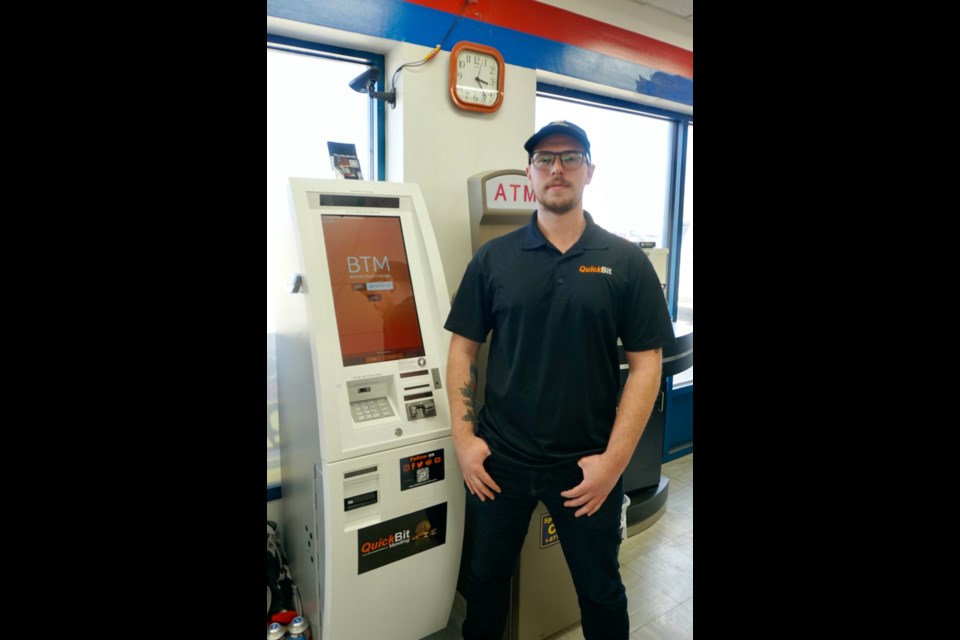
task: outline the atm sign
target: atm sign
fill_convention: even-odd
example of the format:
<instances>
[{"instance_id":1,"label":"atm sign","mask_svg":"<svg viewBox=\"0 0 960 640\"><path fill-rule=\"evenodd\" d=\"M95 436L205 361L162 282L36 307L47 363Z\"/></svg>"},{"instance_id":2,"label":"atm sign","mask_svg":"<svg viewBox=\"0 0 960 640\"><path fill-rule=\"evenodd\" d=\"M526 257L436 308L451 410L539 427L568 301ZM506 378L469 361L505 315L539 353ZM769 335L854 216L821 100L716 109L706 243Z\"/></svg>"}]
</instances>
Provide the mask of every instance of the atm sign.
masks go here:
<instances>
[{"instance_id":1,"label":"atm sign","mask_svg":"<svg viewBox=\"0 0 960 640\"><path fill-rule=\"evenodd\" d=\"M531 210L536 207L536 196L529 182L523 174L507 174L489 178L484 185L487 210Z\"/></svg>"}]
</instances>

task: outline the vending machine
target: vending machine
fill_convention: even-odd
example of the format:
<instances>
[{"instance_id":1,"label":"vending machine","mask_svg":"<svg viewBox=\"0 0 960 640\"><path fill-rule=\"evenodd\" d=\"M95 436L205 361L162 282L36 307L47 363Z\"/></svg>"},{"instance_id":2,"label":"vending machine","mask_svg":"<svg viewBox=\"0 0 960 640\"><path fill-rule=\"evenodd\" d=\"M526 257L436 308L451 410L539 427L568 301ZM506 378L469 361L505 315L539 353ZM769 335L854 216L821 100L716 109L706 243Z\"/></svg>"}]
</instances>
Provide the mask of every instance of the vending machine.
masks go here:
<instances>
[{"instance_id":1,"label":"vending machine","mask_svg":"<svg viewBox=\"0 0 960 640\"><path fill-rule=\"evenodd\" d=\"M441 328L449 310L449 298L430 219L418 186L411 184L289 178L290 223L277 235L290 284L277 309L277 360L284 544L306 616L317 640L418 640L446 626L455 594L463 535L464 487L451 436L444 376L450 335Z\"/></svg>"}]
</instances>

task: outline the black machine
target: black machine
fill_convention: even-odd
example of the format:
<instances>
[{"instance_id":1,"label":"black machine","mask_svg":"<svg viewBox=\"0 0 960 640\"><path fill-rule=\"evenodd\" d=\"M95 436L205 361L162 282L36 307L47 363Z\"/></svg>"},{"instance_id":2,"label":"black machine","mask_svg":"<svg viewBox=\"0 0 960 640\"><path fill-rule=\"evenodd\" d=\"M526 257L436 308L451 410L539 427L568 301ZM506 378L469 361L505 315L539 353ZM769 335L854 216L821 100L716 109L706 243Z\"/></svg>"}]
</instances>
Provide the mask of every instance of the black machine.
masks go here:
<instances>
[{"instance_id":1,"label":"black machine","mask_svg":"<svg viewBox=\"0 0 960 640\"><path fill-rule=\"evenodd\" d=\"M668 492L668 479L661 476L666 413L667 379L693 366L693 332L689 325L674 323L674 329L677 340L673 346L664 348L660 389L653 410L633 456L623 476L625 494L630 498L630 505L627 510L627 528L635 532L643 529L655 522L667 500ZM622 392L628 373L626 358L622 346L619 347L621 367L620 392Z\"/></svg>"}]
</instances>

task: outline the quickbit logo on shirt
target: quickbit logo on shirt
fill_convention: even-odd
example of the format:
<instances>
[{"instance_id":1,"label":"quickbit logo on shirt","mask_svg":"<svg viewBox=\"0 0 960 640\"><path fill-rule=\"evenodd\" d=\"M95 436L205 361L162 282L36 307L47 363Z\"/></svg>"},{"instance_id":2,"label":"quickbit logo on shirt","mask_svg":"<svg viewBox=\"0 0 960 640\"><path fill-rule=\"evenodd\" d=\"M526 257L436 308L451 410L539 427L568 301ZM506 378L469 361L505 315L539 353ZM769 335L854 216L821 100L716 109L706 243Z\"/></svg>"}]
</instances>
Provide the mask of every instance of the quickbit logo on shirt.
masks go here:
<instances>
[{"instance_id":1,"label":"quickbit logo on shirt","mask_svg":"<svg viewBox=\"0 0 960 640\"><path fill-rule=\"evenodd\" d=\"M584 273L600 273L610 275L612 275L613 271L612 268L604 266L589 266L581 265L579 268L579 272Z\"/></svg>"}]
</instances>

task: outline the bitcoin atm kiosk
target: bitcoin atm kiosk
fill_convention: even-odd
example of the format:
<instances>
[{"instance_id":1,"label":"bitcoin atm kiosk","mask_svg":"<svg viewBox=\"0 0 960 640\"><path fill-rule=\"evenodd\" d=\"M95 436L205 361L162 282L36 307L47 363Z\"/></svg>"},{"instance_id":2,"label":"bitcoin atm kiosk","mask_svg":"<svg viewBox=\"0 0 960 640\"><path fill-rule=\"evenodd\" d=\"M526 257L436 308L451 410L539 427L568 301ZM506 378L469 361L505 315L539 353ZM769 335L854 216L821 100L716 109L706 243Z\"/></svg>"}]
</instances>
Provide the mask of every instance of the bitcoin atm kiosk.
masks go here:
<instances>
[{"instance_id":1,"label":"bitcoin atm kiosk","mask_svg":"<svg viewBox=\"0 0 960 640\"><path fill-rule=\"evenodd\" d=\"M305 611L317 640L419 639L447 626L455 592L463 535L464 487L451 436L445 385L445 364L450 336L441 328L449 310L449 298L428 213L417 185L358 181L289 178L291 217L278 246L291 280L278 308L277 359L285 547Z\"/></svg>"}]
</instances>

